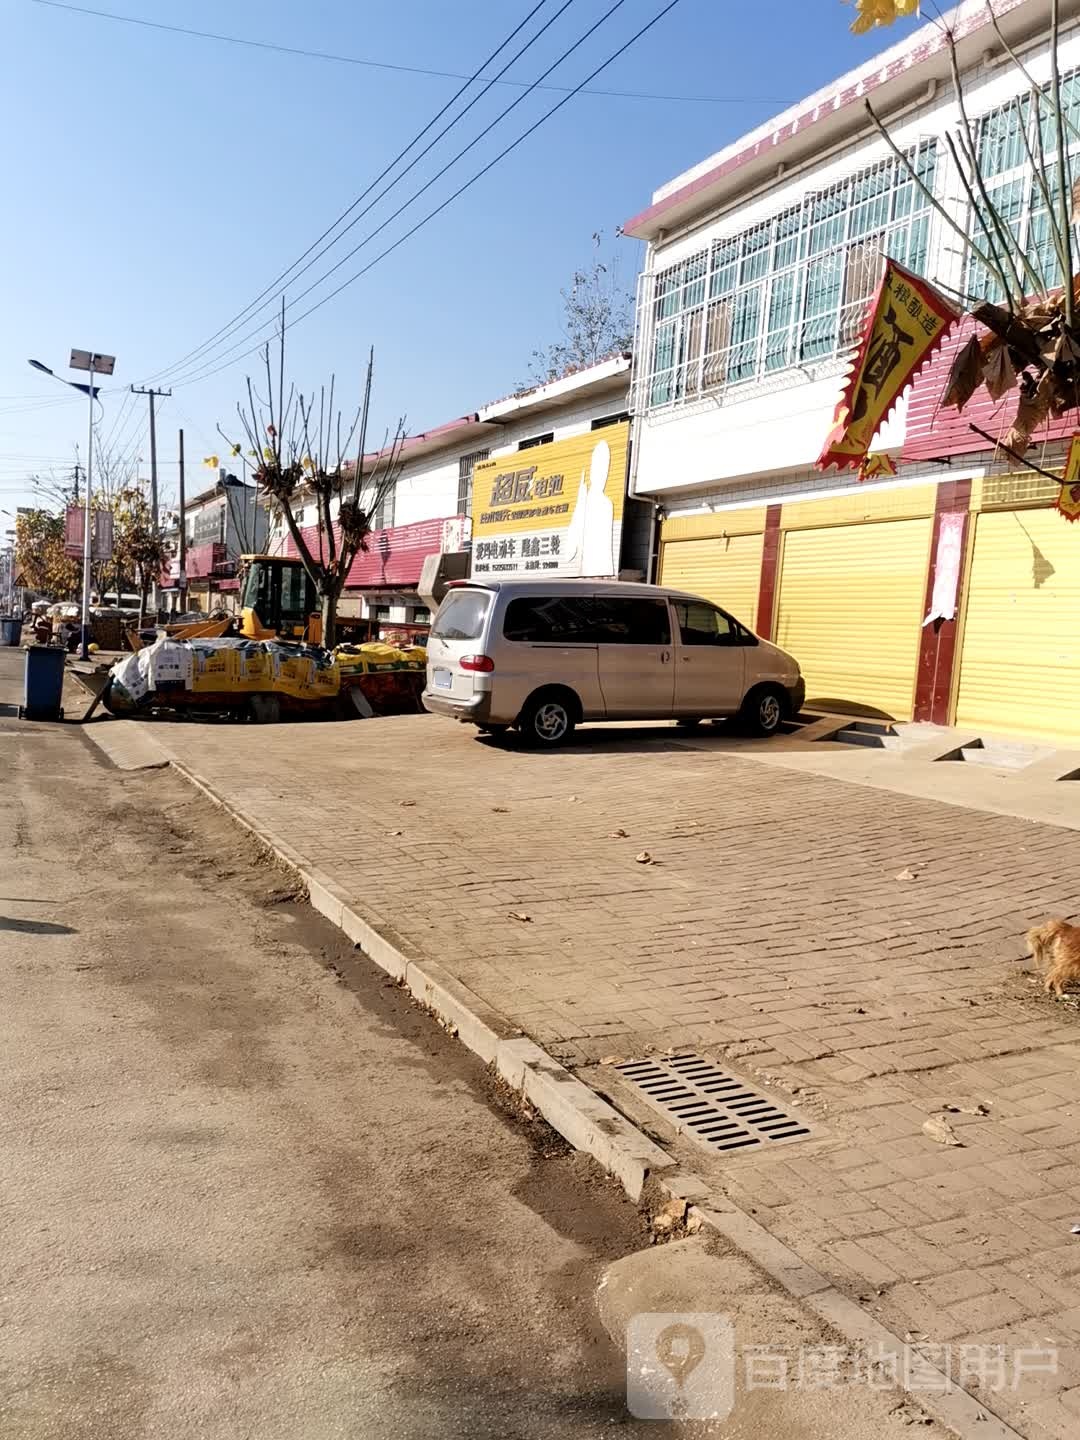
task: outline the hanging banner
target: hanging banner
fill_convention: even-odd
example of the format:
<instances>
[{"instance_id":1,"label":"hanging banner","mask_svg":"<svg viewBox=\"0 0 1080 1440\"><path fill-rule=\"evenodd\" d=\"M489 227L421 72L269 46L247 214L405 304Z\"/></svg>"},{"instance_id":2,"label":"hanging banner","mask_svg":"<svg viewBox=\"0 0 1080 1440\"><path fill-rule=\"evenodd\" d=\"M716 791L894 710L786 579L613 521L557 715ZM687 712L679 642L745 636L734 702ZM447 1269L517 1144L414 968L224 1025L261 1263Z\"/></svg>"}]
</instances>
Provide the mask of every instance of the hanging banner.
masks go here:
<instances>
[{"instance_id":1,"label":"hanging banner","mask_svg":"<svg viewBox=\"0 0 1080 1440\"><path fill-rule=\"evenodd\" d=\"M1074 522L1080 519L1080 434L1073 434L1067 456L1062 485L1055 503L1056 507L1067 521Z\"/></svg>"},{"instance_id":2,"label":"hanging banner","mask_svg":"<svg viewBox=\"0 0 1080 1440\"><path fill-rule=\"evenodd\" d=\"M868 479L888 477L895 477L898 472L896 463L891 456L883 453L868 453L859 464L858 479L860 483Z\"/></svg>"},{"instance_id":3,"label":"hanging banner","mask_svg":"<svg viewBox=\"0 0 1080 1440\"><path fill-rule=\"evenodd\" d=\"M923 628L936 621L955 620L963 551L963 544L967 515L961 512L946 512L940 516L935 558L934 579L930 609L923 623Z\"/></svg>"},{"instance_id":4,"label":"hanging banner","mask_svg":"<svg viewBox=\"0 0 1080 1440\"><path fill-rule=\"evenodd\" d=\"M113 512L94 508L92 512L91 531L91 559L96 562L111 560L113 552ZM65 516L64 554L72 558L82 559L84 546L84 529L85 511L82 506L68 505Z\"/></svg>"},{"instance_id":5,"label":"hanging banner","mask_svg":"<svg viewBox=\"0 0 1080 1440\"><path fill-rule=\"evenodd\" d=\"M960 312L928 283L887 258L883 277L870 304L860 343L854 356L844 392L834 412L833 425L817 464L822 470L833 464L842 469L858 466L867 456L872 440L897 400L959 318Z\"/></svg>"}]
</instances>

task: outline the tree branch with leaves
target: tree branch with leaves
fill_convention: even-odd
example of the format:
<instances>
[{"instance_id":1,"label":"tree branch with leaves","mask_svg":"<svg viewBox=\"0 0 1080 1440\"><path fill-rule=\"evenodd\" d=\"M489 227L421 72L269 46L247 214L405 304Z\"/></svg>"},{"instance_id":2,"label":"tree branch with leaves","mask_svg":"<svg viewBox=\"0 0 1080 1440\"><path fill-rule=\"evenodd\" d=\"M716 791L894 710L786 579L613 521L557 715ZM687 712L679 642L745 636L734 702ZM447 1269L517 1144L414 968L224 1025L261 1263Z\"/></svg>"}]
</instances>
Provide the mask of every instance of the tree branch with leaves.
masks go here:
<instances>
[{"instance_id":1,"label":"tree branch with leaves","mask_svg":"<svg viewBox=\"0 0 1080 1440\"><path fill-rule=\"evenodd\" d=\"M75 599L80 592L82 569L79 561L66 555L64 550L65 516L45 509L24 509L17 514L15 529L15 552L16 568L22 586L58 601Z\"/></svg>"}]
</instances>

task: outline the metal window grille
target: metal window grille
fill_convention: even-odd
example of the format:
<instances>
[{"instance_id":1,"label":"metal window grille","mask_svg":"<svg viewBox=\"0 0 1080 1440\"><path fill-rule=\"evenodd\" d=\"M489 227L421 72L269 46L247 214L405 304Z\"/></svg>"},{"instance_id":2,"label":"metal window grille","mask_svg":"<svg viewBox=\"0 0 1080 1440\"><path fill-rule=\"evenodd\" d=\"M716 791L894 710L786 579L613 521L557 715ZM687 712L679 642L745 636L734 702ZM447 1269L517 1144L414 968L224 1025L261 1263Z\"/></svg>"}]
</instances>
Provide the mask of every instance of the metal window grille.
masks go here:
<instances>
[{"instance_id":1,"label":"metal window grille","mask_svg":"<svg viewBox=\"0 0 1080 1440\"><path fill-rule=\"evenodd\" d=\"M744 231L720 239L680 263L643 277L639 286L632 409L641 410L681 404L707 394L715 398L739 382L759 381L793 368L834 359L850 348L857 336L885 254L916 271L924 271L929 254L931 207L898 160L889 159L820 191L809 193L796 205ZM937 141L920 141L907 154L914 169L933 194L938 170Z\"/></svg>"},{"instance_id":2,"label":"metal window grille","mask_svg":"<svg viewBox=\"0 0 1080 1440\"><path fill-rule=\"evenodd\" d=\"M457 498L457 515L469 515L471 511L473 480L473 472L476 463L489 458L489 450L483 449L461 456L459 462Z\"/></svg>"},{"instance_id":3,"label":"metal window grille","mask_svg":"<svg viewBox=\"0 0 1080 1440\"><path fill-rule=\"evenodd\" d=\"M374 531L392 527L394 523L394 518L397 483L395 479L385 489L373 511L371 524Z\"/></svg>"},{"instance_id":4,"label":"metal window grille","mask_svg":"<svg viewBox=\"0 0 1080 1440\"><path fill-rule=\"evenodd\" d=\"M1017 96L978 119L976 141L980 169L990 199L1006 226L1013 255L1022 250L1046 289L1062 285L1061 267L1054 244L1046 204L1031 161L1038 162L1051 199L1056 205L1059 189L1056 162L1056 129L1047 86L1043 88L1048 103L1038 105L1038 120L1029 95ZM1071 189L1074 177L1080 175L1080 70L1062 77L1061 92L1068 157L1066 183ZM966 288L970 294L997 301L1003 298L1000 284L975 255L969 253ZM971 238L985 253L988 248L984 227L988 220L980 203L971 217ZM1021 274L1025 290L1035 289L1030 273ZM996 249L1000 249L1000 239L992 226Z\"/></svg>"}]
</instances>

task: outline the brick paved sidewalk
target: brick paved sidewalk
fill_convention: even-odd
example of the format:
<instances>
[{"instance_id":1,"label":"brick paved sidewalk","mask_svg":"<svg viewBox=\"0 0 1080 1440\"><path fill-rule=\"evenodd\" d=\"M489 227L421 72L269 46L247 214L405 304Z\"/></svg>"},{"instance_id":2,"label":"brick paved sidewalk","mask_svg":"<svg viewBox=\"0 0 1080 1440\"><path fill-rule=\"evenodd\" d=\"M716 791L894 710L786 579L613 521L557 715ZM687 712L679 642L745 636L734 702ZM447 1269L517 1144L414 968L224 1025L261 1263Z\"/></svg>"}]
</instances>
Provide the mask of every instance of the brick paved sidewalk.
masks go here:
<instances>
[{"instance_id":1,"label":"brick paved sidewalk","mask_svg":"<svg viewBox=\"0 0 1080 1440\"><path fill-rule=\"evenodd\" d=\"M826 1140L723 1163L730 1196L894 1329L934 1344L1059 1347L1059 1372L986 1399L1025 1436L1080 1435L1080 1240L1069 1229L1080 1217L1080 1013L1043 998L1018 965L1025 929L1050 913L1080 913L1080 837L1075 832L928 802L681 746L675 735L600 733L562 754L535 755L474 741L468 732L429 716L332 726L156 728L154 734L219 793L328 871L370 921L392 927L416 955L439 959L457 978L569 1064L693 1044L786 1091L824 1121ZM990 1113L950 1115L964 1148L937 1145L921 1127L946 1102Z\"/></svg>"}]
</instances>

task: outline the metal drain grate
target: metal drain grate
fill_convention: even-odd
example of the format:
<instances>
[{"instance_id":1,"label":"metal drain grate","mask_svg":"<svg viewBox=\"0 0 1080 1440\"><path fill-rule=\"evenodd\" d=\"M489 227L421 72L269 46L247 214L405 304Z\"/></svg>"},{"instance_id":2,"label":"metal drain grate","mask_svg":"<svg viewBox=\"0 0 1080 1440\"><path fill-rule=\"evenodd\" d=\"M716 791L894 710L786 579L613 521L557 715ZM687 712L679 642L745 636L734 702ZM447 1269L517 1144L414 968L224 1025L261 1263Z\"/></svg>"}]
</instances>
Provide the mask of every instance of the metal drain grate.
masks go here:
<instances>
[{"instance_id":1,"label":"metal drain grate","mask_svg":"<svg viewBox=\"0 0 1080 1440\"><path fill-rule=\"evenodd\" d=\"M747 1086L745 1082L699 1056L692 1054L622 1063L612 1067L632 1083L637 1090L679 1130L715 1150L729 1151L800 1139L811 1134L809 1126L778 1108L770 1099Z\"/></svg>"}]
</instances>

